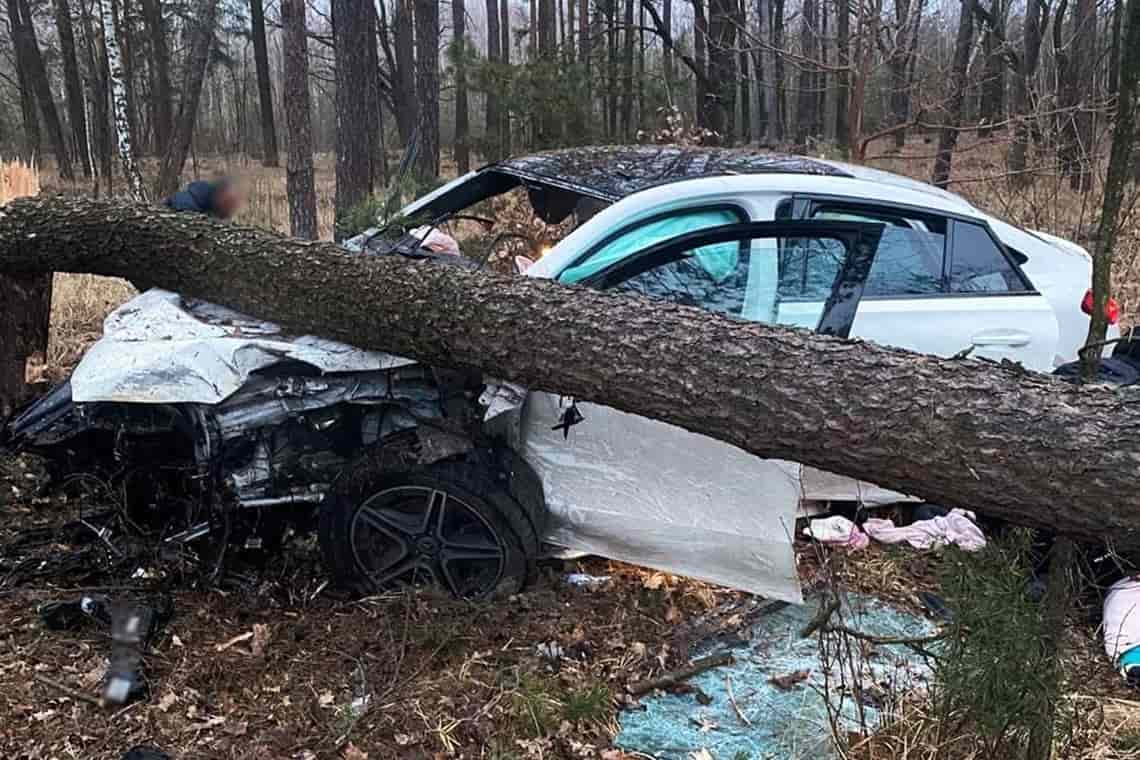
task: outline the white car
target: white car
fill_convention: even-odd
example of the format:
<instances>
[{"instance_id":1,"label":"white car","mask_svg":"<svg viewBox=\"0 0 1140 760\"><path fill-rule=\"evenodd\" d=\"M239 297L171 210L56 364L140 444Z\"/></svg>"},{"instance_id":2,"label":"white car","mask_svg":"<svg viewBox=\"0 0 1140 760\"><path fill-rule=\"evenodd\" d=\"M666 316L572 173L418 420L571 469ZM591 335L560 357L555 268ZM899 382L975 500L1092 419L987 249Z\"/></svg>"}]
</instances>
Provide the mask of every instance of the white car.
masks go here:
<instances>
[{"instance_id":1,"label":"white car","mask_svg":"<svg viewBox=\"0 0 1140 760\"><path fill-rule=\"evenodd\" d=\"M524 572L541 538L556 545L680 573L790 601L800 600L792 542L796 515L835 501L883 504L906 496L790 462L760 459L719 441L607 407L487 381L479 409L481 429L466 449L435 434L424 420L449 417L446 404L462 386L403 359L306 338L282 337L276 327L153 291L109 317L106 336L77 367L66 398L59 392L15 421L12 437L42 451L100 430L155 433L155 407L170 407L168 428L196 430L185 460L216 471L216 486L250 514L302 503L320 503L322 548L334 573L349 585L366 589L415 573L431 575L460 594L483 593ZM532 240L538 258L525 275L667 299L738 318L798 326L938 355L1013 361L1043 373L1074 359L1089 327L1081 306L1090 284L1091 257L1077 245L1005 224L950 193L895 175L820 159L725 149L634 146L562 150L499 162L461 177L406 207L396 222L349 242L362 251L424 257L422 224L432 229L477 214L485 200L522 187L539 219L574 228L559 242ZM368 454L412 428L429 457L419 462ZM218 518L207 514L200 522L186 519L180 539L210 531Z\"/></svg>"}]
</instances>

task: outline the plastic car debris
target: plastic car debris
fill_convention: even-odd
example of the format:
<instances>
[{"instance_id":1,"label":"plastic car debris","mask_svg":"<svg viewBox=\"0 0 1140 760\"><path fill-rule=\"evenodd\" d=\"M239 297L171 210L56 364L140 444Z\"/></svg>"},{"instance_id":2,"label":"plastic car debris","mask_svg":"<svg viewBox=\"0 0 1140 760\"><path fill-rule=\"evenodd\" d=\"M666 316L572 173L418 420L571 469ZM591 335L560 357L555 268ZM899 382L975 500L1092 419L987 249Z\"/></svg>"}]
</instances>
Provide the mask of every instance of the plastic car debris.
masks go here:
<instances>
[{"instance_id":1,"label":"plastic car debris","mask_svg":"<svg viewBox=\"0 0 1140 760\"><path fill-rule=\"evenodd\" d=\"M93 596L84 596L74 600L46 602L38 607L38 613L45 627L50 630L77 630L87 623L94 622L107 626L112 622L105 599Z\"/></svg>"},{"instance_id":2,"label":"plastic car debris","mask_svg":"<svg viewBox=\"0 0 1140 760\"><path fill-rule=\"evenodd\" d=\"M153 608L133 603L120 603L111 606L112 644L110 664L105 680L103 695L108 702L115 704L123 704L141 695L146 689L141 670L143 645L149 636L155 621L155 614Z\"/></svg>"},{"instance_id":3,"label":"plastic car debris","mask_svg":"<svg viewBox=\"0 0 1140 760\"><path fill-rule=\"evenodd\" d=\"M1123 676L1130 684L1140 687L1140 576L1129 576L1118 581L1111 586L1105 598L1103 613L1104 644L1106 653Z\"/></svg>"}]
</instances>

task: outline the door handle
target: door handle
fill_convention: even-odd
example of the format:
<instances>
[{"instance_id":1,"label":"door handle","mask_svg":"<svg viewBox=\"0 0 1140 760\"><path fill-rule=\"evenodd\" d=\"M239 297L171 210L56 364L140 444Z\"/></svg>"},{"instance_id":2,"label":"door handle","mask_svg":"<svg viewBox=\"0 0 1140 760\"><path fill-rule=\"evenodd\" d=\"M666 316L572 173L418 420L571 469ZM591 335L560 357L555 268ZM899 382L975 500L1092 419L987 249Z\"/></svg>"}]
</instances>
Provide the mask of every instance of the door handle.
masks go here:
<instances>
[{"instance_id":1,"label":"door handle","mask_svg":"<svg viewBox=\"0 0 1140 760\"><path fill-rule=\"evenodd\" d=\"M1033 338L1029 333L1018 330L1004 330L1000 329L987 331L975 334L972 338L973 345L977 347L1020 347L1028 345Z\"/></svg>"}]
</instances>

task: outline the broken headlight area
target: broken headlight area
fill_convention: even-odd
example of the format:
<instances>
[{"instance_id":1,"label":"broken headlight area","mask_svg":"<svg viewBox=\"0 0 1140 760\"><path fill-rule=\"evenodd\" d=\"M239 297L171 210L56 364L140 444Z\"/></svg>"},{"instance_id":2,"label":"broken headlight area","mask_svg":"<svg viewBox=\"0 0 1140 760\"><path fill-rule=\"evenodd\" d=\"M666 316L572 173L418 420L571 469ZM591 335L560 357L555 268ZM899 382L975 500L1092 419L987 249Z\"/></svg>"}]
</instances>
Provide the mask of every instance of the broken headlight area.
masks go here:
<instances>
[{"instance_id":1,"label":"broken headlight area","mask_svg":"<svg viewBox=\"0 0 1140 760\"><path fill-rule=\"evenodd\" d=\"M479 434L478 379L413 364L384 370L322 374L303 364L286 362L256 373L221 404L173 403L73 402L69 383L58 387L14 420L8 429L9 445L44 458L50 486L76 498L111 504L125 524L157 537L164 547L195 546L208 555L228 548L269 549L277 545L290 525L312 529L319 503L349 463L376 447L398 445L405 463L426 465L469 452Z\"/></svg>"}]
</instances>

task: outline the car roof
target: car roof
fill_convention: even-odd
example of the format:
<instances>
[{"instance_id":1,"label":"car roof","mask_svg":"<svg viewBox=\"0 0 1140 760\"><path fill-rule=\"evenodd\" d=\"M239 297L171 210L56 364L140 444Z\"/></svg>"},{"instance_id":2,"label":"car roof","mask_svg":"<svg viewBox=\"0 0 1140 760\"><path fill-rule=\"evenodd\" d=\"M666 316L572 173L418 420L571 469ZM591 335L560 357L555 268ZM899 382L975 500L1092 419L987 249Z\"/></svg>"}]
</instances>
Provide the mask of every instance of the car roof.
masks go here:
<instances>
[{"instance_id":1,"label":"car roof","mask_svg":"<svg viewBox=\"0 0 1140 760\"><path fill-rule=\"evenodd\" d=\"M694 179L717 176L763 174L785 174L853 177L846 166L803 156L782 154L756 149L739 149L666 145L619 145L560 149L507 159L489 166L485 170L497 171L521 178L548 183L611 202L654 187Z\"/></svg>"}]
</instances>

